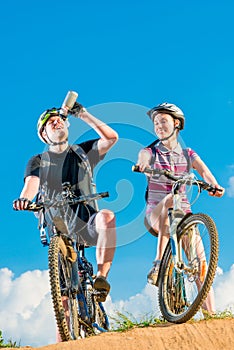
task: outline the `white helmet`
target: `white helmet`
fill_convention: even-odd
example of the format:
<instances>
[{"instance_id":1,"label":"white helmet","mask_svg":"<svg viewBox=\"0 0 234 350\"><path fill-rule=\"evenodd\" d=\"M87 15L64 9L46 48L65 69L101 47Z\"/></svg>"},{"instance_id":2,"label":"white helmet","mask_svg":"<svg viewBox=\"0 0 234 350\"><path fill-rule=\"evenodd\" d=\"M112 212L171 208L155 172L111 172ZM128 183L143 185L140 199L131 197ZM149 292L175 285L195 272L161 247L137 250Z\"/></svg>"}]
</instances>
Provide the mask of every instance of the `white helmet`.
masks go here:
<instances>
[{"instance_id":1,"label":"white helmet","mask_svg":"<svg viewBox=\"0 0 234 350\"><path fill-rule=\"evenodd\" d=\"M42 113L39 118L37 124L37 132L38 136L42 142L48 144L48 141L42 136L42 132L44 128L46 123L51 117L55 116L59 116L65 121L67 118L60 113L61 110L56 108L51 108ZM69 121L67 125L68 127L69 125Z\"/></svg>"},{"instance_id":2,"label":"white helmet","mask_svg":"<svg viewBox=\"0 0 234 350\"><path fill-rule=\"evenodd\" d=\"M184 129L185 118L183 113L181 109L174 104L171 104L166 102L161 104L160 104L153 108L147 112L148 115L151 119L153 121L155 116L159 113L164 112L171 115L173 118L181 120L180 121L180 130Z\"/></svg>"}]
</instances>

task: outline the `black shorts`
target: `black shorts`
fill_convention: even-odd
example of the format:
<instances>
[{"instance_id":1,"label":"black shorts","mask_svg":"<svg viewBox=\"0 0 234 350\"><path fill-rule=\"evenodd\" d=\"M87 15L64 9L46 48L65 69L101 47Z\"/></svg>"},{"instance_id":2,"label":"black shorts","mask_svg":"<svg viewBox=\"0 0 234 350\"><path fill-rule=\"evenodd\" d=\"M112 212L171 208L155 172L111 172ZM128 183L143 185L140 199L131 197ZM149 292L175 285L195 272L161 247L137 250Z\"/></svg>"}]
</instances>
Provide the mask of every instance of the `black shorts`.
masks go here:
<instances>
[{"instance_id":1,"label":"black shorts","mask_svg":"<svg viewBox=\"0 0 234 350\"><path fill-rule=\"evenodd\" d=\"M69 237L75 240L79 243L88 246L94 246L97 244L98 234L96 228L96 222L95 217L96 219L97 212L89 213L92 215L89 217L87 217L83 220L78 217L76 212L75 212L69 208L67 209L66 213L61 213L58 209L50 208L45 214L45 218L47 226L49 230L49 235L53 235L53 227L55 223L53 218L58 217L62 219L66 224L69 233Z\"/></svg>"},{"instance_id":2,"label":"black shorts","mask_svg":"<svg viewBox=\"0 0 234 350\"><path fill-rule=\"evenodd\" d=\"M82 231L78 233L78 238L77 238L79 243L84 243L85 245L92 246L96 246L98 237L98 233L96 229L96 217L97 213L94 213L90 218L87 223L87 225Z\"/></svg>"}]
</instances>

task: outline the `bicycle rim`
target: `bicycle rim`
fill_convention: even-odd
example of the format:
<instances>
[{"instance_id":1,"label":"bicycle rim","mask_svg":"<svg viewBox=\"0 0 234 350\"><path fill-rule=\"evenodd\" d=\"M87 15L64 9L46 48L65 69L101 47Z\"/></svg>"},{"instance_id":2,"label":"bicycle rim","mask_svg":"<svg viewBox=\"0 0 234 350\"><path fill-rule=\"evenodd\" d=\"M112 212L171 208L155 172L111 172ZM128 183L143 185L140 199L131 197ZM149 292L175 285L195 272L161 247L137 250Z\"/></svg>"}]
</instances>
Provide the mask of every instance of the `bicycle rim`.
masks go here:
<instances>
[{"instance_id":1,"label":"bicycle rim","mask_svg":"<svg viewBox=\"0 0 234 350\"><path fill-rule=\"evenodd\" d=\"M182 323L187 321L195 315L202 305L206 310L210 296L210 291L216 271L218 260L218 233L214 222L207 214L192 214L183 221L178 227L177 233L181 245L183 264L179 272L175 267L172 258L170 243L167 247L162 261L161 276L159 283L159 304L163 316L167 321L175 323Z\"/></svg>"},{"instance_id":2,"label":"bicycle rim","mask_svg":"<svg viewBox=\"0 0 234 350\"><path fill-rule=\"evenodd\" d=\"M76 294L72 291L71 282L71 264L66 258L66 247L61 237L56 236L51 239L49 250L49 271L51 291L53 305L56 319L57 325L60 335L62 341L66 341L79 338L79 331L78 312Z\"/></svg>"}]
</instances>

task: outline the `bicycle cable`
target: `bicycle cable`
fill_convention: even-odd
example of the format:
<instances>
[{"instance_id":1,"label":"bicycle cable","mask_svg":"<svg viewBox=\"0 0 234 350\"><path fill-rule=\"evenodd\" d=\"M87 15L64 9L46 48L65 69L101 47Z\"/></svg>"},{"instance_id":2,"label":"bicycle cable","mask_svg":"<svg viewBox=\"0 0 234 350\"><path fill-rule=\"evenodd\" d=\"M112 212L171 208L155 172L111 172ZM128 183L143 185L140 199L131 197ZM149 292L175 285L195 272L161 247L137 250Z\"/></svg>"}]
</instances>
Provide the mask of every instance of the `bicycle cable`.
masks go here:
<instances>
[{"instance_id":1,"label":"bicycle cable","mask_svg":"<svg viewBox=\"0 0 234 350\"><path fill-rule=\"evenodd\" d=\"M188 176L184 176L183 179L179 179L176 181L174 183L172 187L172 193L177 185L182 182L183 184L188 186L188 184L190 189L187 191L188 195L190 191L191 192L193 188L193 184L196 183L199 190L199 184L198 180L195 175L194 173L190 173L186 175ZM190 204L191 207L195 204L198 199L200 195L201 191L198 190L195 198ZM187 195L186 193L186 197L188 197Z\"/></svg>"}]
</instances>

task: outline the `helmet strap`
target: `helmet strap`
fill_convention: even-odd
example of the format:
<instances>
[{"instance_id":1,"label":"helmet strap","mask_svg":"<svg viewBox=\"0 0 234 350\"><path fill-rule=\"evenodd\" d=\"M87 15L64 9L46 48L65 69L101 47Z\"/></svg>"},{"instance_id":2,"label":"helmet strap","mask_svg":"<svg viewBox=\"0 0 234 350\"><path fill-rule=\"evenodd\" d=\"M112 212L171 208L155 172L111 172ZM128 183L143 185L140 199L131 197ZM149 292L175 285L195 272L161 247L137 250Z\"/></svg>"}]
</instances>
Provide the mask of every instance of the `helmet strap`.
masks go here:
<instances>
[{"instance_id":1,"label":"helmet strap","mask_svg":"<svg viewBox=\"0 0 234 350\"><path fill-rule=\"evenodd\" d=\"M171 138L174 134L177 128L178 129L180 128L178 127L174 127L174 128L171 134L167 137L161 139L159 138L160 141L165 141Z\"/></svg>"},{"instance_id":2,"label":"helmet strap","mask_svg":"<svg viewBox=\"0 0 234 350\"><path fill-rule=\"evenodd\" d=\"M45 131L48 141L49 139L49 145L54 146L66 144L68 140L68 137L66 140L59 142L53 142L49 137L47 133L46 129L43 130Z\"/></svg>"},{"instance_id":3,"label":"helmet strap","mask_svg":"<svg viewBox=\"0 0 234 350\"><path fill-rule=\"evenodd\" d=\"M51 146L55 146L65 144L67 143L68 139L65 140L61 142L52 142L54 143L51 142L50 144Z\"/></svg>"}]
</instances>

